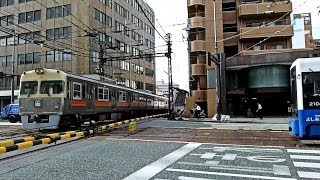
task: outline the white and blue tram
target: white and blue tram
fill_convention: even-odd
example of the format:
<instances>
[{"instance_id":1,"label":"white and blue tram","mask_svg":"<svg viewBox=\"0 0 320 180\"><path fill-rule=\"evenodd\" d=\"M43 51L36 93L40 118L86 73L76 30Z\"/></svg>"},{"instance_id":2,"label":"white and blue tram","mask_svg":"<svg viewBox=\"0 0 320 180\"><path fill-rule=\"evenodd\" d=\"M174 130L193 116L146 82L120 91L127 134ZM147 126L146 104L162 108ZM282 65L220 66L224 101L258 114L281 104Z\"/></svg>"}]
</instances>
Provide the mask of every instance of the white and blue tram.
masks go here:
<instances>
[{"instance_id":1,"label":"white and blue tram","mask_svg":"<svg viewBox=\"0 0 320 180\"><path fill-rule=\"evenodd\" d=\"M316 57L312 58L300 58L294 61L290 68L290 72L292 104L292 116L289 120L289 125L293 135L298 136L302 138L320 138L320 57Z\"/></svg>"},{"instance_id":2,"label":"white and blue tram","mask_svg":"<svg viewBox=\"0 0 320 180\"><path fill-rule=\"evenodd\" d=\"M166 113L168 109L168 98L118 85L113 81L102 78L93 78L67 73L60 70L52 69L39 68L34 70L28 71L23 73L20 80L20 91L19 98L20 112L23 128L30 129L56 129L60 127L67 127L73 125L79 125L84 121L88 119L98 121L114 118L122 119L125 118L132 118L146 115L150 115L160 113Z\"/></svg>"}]
</instances>

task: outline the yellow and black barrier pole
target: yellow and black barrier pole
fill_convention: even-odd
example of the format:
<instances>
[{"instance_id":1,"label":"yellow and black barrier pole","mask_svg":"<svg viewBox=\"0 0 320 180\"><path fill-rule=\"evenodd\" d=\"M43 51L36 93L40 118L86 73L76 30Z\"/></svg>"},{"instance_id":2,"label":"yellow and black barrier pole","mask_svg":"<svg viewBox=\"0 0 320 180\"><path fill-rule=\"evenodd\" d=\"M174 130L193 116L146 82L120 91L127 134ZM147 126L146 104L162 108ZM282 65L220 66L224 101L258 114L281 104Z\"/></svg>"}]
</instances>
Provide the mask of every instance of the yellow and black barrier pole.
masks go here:
<instances>
[{"instance_id":1,"label":"yellow and black barrier pole","mask_svg":"<svg viewBox=\"0 0 320 180\"><path fill-rule=\"evenodd\" d=\"M3 154L8 152L22 149L38 145L43 144L48 144L54 142L55 142L58 140L62 140L74 137L82 137L87 136L94 133L94 131L92 130L86 130L88 131L84 131L67 134L56 136L55 135L44 138L37 140L30 141L19 143L9 146L4 147L0 147L0 154Z\"/></svg>"},{"instance_id":2,"label":"yellow and black barrier pole","mask_svg":"<svg viewBox=\"0 0 320 180\"><path fill-rule=\"evenodd\" d=\"M1 141L0 142L0 147L10 146L16 144L25 142L32 141L40 139L44 136L40 136L36 135L35 136L23 137L25 138L17 139L9 139ZM69 132L65 132L49 134L45 135L45 136L54 137L55 137L66 134L72 134L80 131L67 131Z\"/></svg>"},{"instance_id":3,"label":"yellow and black barrier pole","mask_svg":"<svg viewBox=\"0 0 320 180\"><path fill-rule=\"evenodd\" d=\"M96 131L95 130L89 129L90 130L80 131L71 131L59 133L48 134L45 138L39 139L36 138L38 137L26 137L21 139L11 140L0 141L0 154L6 153L12 151L26 148L42 144L48 144L54 142L58 140L62 140L70 138L75 137L87 136L92 134ZM149 116L138 118L127 120L98 127L97 130L100 131L106 130L106 129L115 127L120 126L123 124L127 124L131 123L131 127L129 127L129 131L130 129L134 131L136 130L136 121L154 117L158 117L165 116L169 113L164 113L166 114L161 114L157 115Z\"/></svg>"}]
</instances>

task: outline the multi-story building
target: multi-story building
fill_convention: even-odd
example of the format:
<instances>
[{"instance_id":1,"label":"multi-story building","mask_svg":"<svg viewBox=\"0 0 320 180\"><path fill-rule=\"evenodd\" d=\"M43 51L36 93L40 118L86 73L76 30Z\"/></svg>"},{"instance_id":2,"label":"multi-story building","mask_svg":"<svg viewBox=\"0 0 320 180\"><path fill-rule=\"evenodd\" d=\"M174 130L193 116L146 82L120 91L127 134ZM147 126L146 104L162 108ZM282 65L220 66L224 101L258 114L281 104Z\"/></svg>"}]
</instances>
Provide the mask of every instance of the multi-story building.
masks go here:
<instances>
[{"instance_id":1,"label":"multi-story building","mask_svg":"<svg viewBox=\"0 0 320 180\"><path fill-rule=\"evenodd\" d=\"M294 25L294 30L295 30L293 38L292 37L293 43L293 48L295 48L295 46L301 46L305 48L315 48L315 46L312 34L312 28L311 13L302 13L298 14L293 14ZM297 44L294 43L296 42ZM297 37L296 35L297 33Z\"/></svg>"},{"instance_id":2,"label":"multi-story building","mask_svg":"<svg viewBox=\"0 0 320 180\"><path fill-rule=\"evenodd\" d=\"M260 102L264 107L264 113L267 115L287 115L290 104L290 90L289 69L291 64L296 58L303 57L308 57L315 52L301 52L292 49L292 45L293 27L291 23L292 2L284 0L217 0L213 1L205 0L188 0L188 10L190 73L192 77L190 81L190 91L191 95L187 100L187 108L191 108L195 102L207 111L208 116L212 117L217 111L218 98L217 93L217 82L221 83L220 100L222 113L227 113L233 115L246 115L247 110L256 111L256 102ZM221 70L219 81L217 81L217 67L215 63L209 63L207 55L208 51L213 54L218 53L222 53L220 66Z\"/></svg>"},{"instance_id":3,"label":"multi-story building","mask_svg":"<svg viewBox=\"0 0 320 180\"><path fill-rule=\"evenodd\" d=\"M0 0L0 72L17 75L15 78L14 88L18 90L19 82L19 76L24 71L40 68L54 68L69 72L76 74L89 74L102 73L107 77L117 81L117 83L128 87L155 92L155 62L153 57L155 44L154 13L145 1L133 0L66 0L62 1L48 0ZM11 77L0 79L0 107L10 102L11 90L10 92Z\"/></svg>"}]
</instances>

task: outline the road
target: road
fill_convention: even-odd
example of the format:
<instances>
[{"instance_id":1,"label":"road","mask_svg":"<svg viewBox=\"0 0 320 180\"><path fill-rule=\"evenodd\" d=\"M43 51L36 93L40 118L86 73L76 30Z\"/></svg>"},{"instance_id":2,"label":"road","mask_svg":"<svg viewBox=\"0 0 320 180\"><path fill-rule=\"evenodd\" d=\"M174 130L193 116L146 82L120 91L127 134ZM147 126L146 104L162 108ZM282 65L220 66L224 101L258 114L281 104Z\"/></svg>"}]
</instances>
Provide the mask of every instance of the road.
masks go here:
<instances>
[{"instance_id":1,"label":"road","mask_svg":"<svg viewBox=\"0 0 320 180\"><path fill-rule=\"evenodd\" d=\"M186 180L193 179L197 180L220 179L278 179L288 180L295 179L320 179L320 150L316 148L295 148L294 144L276 143L278 140L273 137L289 136L288 132L264 130L260 131L230 130L229 135L225 129L216 130L205 122L173 122L156 119L139 125L138 131L130 134L127 129L122 129L97 136L33 152L1 161L0 179L101 179L108 179L112 180L123 179L135 179L140 180L144 179L165 180ZM266 136L271 136L277 146L238 145L243 143L248 144L255 141L243 141L242 138L250 138L247 133L255 137ZM215 135L224 131L229 136L233 135L238 137L228 144L211 142L228 142ZM278 144L288 145L286 147Z\"/></svg>"}]
</instances>

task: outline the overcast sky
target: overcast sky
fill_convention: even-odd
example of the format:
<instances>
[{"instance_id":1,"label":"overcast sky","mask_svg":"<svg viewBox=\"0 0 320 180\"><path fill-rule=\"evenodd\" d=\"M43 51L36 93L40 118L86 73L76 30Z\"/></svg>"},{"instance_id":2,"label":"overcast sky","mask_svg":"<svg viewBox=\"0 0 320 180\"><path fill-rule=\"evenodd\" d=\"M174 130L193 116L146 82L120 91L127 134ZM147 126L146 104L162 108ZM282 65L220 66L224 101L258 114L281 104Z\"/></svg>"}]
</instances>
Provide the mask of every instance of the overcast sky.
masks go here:
<instances>
[{"instance_id":1,"label":"overcast sky","mask_svg":"<svg viewBox=\"0 0 320 180\"><path fill-rule=\"evenodd\" d=\"M188 85L188 62L187 43L185 38L186 34L185 30L183 30L187 25L187 0L144 0L153 8L157 20L156 23L156 28L162 36L165 36L165 33L172 33L172 50L173 82L180 85L180 88L187 90L189 90ZM293 13L303 13L312 12L313 37L320 40L320 18L319 14L320 6L320 0L291 0L293 3ZM156 77L157 81L163 80L168 83L168 76L166 73L168 68L167 58L156 58ZM156 52L163 52L167 51L166 46L162 46L166 44L166 43L163 39L156 35Z\"/></svg>"}]
</instances>

